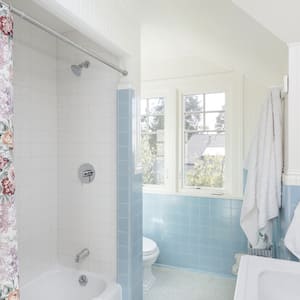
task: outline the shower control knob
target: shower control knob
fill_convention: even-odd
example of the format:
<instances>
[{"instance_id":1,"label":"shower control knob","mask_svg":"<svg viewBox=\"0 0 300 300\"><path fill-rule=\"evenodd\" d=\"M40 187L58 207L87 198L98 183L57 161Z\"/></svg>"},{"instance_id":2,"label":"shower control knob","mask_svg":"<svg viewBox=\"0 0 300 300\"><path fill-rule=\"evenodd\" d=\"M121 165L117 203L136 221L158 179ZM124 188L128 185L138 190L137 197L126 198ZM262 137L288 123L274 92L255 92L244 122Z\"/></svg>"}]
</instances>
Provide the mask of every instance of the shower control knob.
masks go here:
<instances>
[{"instance_id":1,"label":"shower control knob","mask_svg":"<svg viewBox=\"0 0 300 300\"><path fill-rule=\"evenodd\" d=\"M82 164L79 168L79 178L82 183L90 183L94 180L95 176L95 171L94 167L90 164L88 163L84 163L86 164Z\"/></svg>"}]
</instances>

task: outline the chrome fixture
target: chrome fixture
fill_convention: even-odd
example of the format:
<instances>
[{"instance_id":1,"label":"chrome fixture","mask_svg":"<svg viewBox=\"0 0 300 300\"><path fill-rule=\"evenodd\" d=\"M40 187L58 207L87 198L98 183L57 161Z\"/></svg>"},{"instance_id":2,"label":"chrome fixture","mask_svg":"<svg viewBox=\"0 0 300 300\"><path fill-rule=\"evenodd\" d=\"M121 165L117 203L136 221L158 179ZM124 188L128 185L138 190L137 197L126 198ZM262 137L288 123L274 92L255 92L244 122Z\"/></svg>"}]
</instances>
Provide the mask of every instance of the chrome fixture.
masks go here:
<instances>
[{"instance_id":1,"label":"chrome fixture","mask_svg":"<svg viewBox=\"0 0 300 300\"><path fill-rule=\"evenodd\" d=\"M79 178L81 182L87 184L87 183L91 183L94 179L96 174L94 167L90 164L88 163L84 163L86 164L82 164L79 168Z\"/></svg>"},{"instance_id":2,"label":"chrome fixture","mask_svg":"<svg viewBox=\"0 0 300 300\"><path fill-rule=\"evenodd\" d=\"M81 275L79 278L78 283L79 281L80 286L86 286L88 282L88 279L86 275Z\"/></svg>"},{"instance_id":3,"label":"chrome fixture","mask_svg":"<svg viewBox=\"0 0 300 300\"><path fill-rule=\"evenodd\" d=\"M71 65L71 69L74 75L78 76L79 77L81 75L83 67L84 68L89 68L90 64L90 62L86 60L87 61L82 62L81 64L75 65Z\"/></svg>"},{"instance_id":4,"label":"chrome fixture","mask_svg":"<svg viewBox=\"0 0 300 300\"><path fill-rule=\"evenodd\" d=\"M109 62L100 56L94 51L86 48L76 43L70 39L59 33L53 29L45 25L28 15L24 12L16 8L9 4L4 1L0 0L0 5L3 5L9 8L11 12L20 17L24 20L37 27L64 42L95 59L125 76L129 75L128 74L128 71L120 68L120 67L114 64Z\"/></svg>"},{"instance_id":5,"label":"chrome fixture","mask_svg":"<svg viewBox=\"0 0 300 300\"><path fill-rule=\"evenodd\" d=\"M76 263L79 263L84 259L89 256L90 252L89 249L85 248L82 250L76 255L75 260Z\"/></svg>"}]
</instances>

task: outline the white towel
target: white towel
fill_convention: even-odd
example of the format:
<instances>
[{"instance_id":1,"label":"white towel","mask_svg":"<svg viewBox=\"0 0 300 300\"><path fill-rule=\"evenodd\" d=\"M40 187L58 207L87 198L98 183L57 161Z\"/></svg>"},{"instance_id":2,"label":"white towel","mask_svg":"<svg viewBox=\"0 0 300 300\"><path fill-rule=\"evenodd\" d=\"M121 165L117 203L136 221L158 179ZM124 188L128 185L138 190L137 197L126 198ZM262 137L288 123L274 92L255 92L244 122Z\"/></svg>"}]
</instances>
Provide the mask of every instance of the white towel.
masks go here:
<instances>
[{"instance_id":1,"label":"white towel","mask_svg":"<svg viewBox=\"0 0 300 300\"><path fill-rule=\"evenodd\" d=\"M295 210L293 219L289 227L285 237L284 242L286 246L294 255L300 259L300 205L299 203Z\"/></svg>"},{"instance_id":2,"label":"white towel","mask_svg":"<svg viewBox=\"0 0 300 300\"><path fill-rule=\"evenodd\" d=\"M240 223L251 245L259 248L259 232L267 235L270 241L272 238L272 219L279 215L279 209L281 205L281 180L283 160L283 149L282 133L283 129L282 120L282 104L280 96L280 89L272 89L269 97L263 109L260 119L257 134L251 146L250 151L245 166L247 173L247 178L245 188L244 198L241 215Z\"/></svg>"}]
</instances>

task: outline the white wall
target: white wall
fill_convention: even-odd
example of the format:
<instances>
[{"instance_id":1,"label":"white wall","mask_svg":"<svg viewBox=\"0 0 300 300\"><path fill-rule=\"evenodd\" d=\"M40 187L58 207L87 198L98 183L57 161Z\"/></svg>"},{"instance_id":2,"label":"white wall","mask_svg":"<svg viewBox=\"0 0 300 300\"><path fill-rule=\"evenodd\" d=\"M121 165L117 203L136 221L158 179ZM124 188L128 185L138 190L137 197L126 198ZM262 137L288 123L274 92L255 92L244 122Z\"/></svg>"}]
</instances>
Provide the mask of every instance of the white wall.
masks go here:
<instances>
[{"instance_id":1,"label":"white wall","mask_svg":"<svg viewBox=\"0 0 300 300\"><path fill-rule=\"evenodd\" d=\"M15 75L14 83L15 99L15 162L17 182L17 192L16 196L18 219L21 282L27 282L59 262L68 266L74 266L75 254L85 247L90 248L91 256L79 267L92 271L99 272L114 280L116 276L116 202L115 187L116 169L115 165L116 149L115 141L116 131L115 127L116 119L116 90L120 79L120 75L102 64L82 54L22 20L16 17L15 26L14 67ZM78 178L78 167L85 162L90 162L96 167L96 181L89 185L82 185ZM119 63L115 57L76 33L69 33L70 37L80 43L97 50L104 57L114 63ZM81 62L88 58L91 63L90 69L84 69L81 77L76 77L71 73L70 66Z\"/></svg>"},{"instance_id":2,"label":"white wall","mask_svg":"<svg viewBox=\"0 0 300 300\"><path fill-rule=\"evenodd\" d=\"M232 0L234 3L255 19L269 30L276 36L286 43L300 42L300 30L299 26L300 10L300 5L299 1L295 0L280 1L266 0Z\"/></svg>"},{"instance_id":3,"label":"white wall","mask_svg":"<svg viewBox=\"0 0 300 300\"><path fill-rule=\"evenodd\" d=\"M263 101L265 101L269 87L282 85L283 75L287 73L288 53L287 46L238 8L229 0L220 1L216 0L192 0L187 3L181 0L172 1L168 0L162 1L156 0L152 2L144 3L142 27L142 79L144 83L166 80L201 76L231 72L236 72L244 76L244 99L239 99L243 102L244 110L244 155L246 155L254 133Z\"/></svg>"},{"instance_id":4,"label":"white wall","mask_svg":"<svg viewBox=\"0 0 300 300\"><path fill-rule=\"evenodd\" d=\"M15 153L17 217L21 281L26 282L45 270L56 262L57 252L57 109L56 86L56 40L48 35L16 17L15 22L15 37L13 58L14 62L14 92L15 114L14 122L15 132Z\"/></svg>"},{"instance_id":5,"label":"white wall","mask_svg":"<svg viewBox=\"0 0 300 300\"><path fill-rule=\"evenodd\" d=\"M116 181L116 168L115 164L116 152L115 138L116 134L116 90L121 76L102 64L82 54L63 43L58 42L58 113L59 119L58 176L59 228L58 232L59 240L58 254L60 263L69 266L75 266L74 261L75 254L84 248L89 248L91 255L80 267L93 271L100 272L111 278L116 280ZM96 177L94 183L82 185L78 177L78 169L81 164L87 162L93 164L96 170ZM71 64L77 64L87 59L91 62L90 68L82 70L81 78L74 76L70 69ZM106 53L106 58L110 57L110 61L117 63L117 59ZM71 35L72 39L78 40L77 36ZM80 43L88 44L81 39ZM103 55L105 51L98 49ZM92 43L88 45L95 48Z\"/></svg>"},{"instance_id":6,"label":"white wall","mask_svg":"<svg viewBox=\"0 0 300 300\"><path fill-rule=\"evenodd\" d=\"M138 19L140 15L138 9L141 1L136 0L106 0L102 1L86 0L32 0L45 8L81 33L100 44L114 54L121 58L120 65L124 68L128 70L129 74L127 77L123 77L121 81L126 84L129 83L134 86L139 97L140 89L140 25Z\"/></svg>"}]
</instances>

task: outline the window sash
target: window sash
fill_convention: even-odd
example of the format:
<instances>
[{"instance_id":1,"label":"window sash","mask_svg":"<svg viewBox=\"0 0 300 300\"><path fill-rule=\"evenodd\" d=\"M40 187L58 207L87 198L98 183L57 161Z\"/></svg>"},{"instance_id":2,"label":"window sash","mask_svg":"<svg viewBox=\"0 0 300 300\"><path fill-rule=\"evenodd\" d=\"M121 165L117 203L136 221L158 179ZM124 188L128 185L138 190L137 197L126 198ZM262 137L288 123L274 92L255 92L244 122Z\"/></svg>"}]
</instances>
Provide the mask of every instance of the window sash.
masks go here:
<instances>
[{"instance_id":1,"label":"window sash","mask_svg":"<svg viewBox=\"0 0 300 300\"><path fill-rule=\"evenodd\" d=\"M224 190L225 180L224 164L226 164L226 130L208 129L206 122L206 115L214 113L222 114L226 115L226 110L212 110L206 111L206 105L208 100L206 99L208 94L200 93L202 94L188 94L188 96L183 94L180 98L182 110L181 116L182 120L180 124L185 125L180 128L182 132L183 137L180 146L182 150L181 169L181 183L182 188L191 190L196 189L213 190ZM225 156L224 154L224 161L220 161L221 165L220 166L222 174L222 187L217 187L210 185L194 185L187 183L189 171L193 173L193 167L195 167L197 160L191 163L191 168L188 172L188 167L189 163L187 159L188 157L188 146L186 138L188 133L196 135L211 136L212 134L216 136L224 134L225 138L224 147ZM186 115L196 115L198 114L203 116L203 129L191 130L186 129ZM188 97L199 98L199 95L203 100L203 110L199 113L195 111L190 110L186 113L186 101ZM226 109L226 93L225 91L218 94L223 94L225 102L224 104ZM210 156L208 155L202 155L202 158ZM203 154L207 148L203 148ZM198 146L201 148L201 145ZM205 176L205 173L202 175Z\"/></svg>"}]
</instances>

